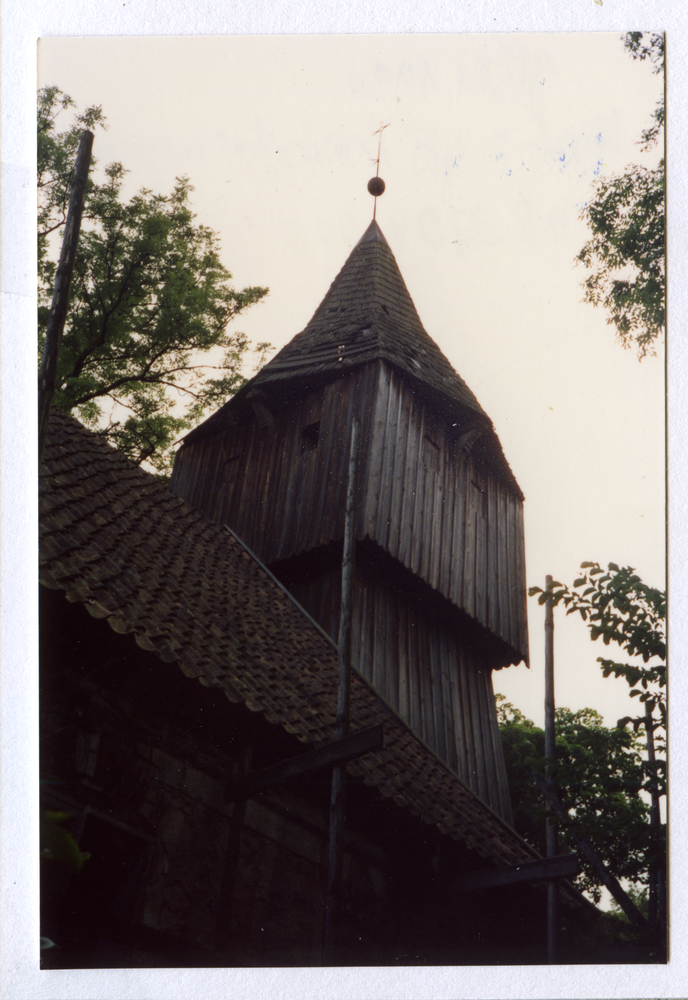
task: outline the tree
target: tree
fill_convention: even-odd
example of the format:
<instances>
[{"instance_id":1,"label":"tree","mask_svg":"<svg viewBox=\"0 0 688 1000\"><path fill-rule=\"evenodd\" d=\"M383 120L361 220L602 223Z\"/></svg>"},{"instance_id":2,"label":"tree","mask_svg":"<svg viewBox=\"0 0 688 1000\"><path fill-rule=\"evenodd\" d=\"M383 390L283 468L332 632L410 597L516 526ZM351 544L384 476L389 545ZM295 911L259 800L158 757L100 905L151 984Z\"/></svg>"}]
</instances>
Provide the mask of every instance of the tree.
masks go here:
<instances>
[{"instance_id":1,"label":"tree","mask_svg":"<svg viewBox=\"0 0 688 1000\"><path fill-rule=\"evenodd\" d=\"M572 588L554 580L547 589L531 587L528 594L537 595L541 605L550 597L554 606L563 603L569 614L578 613L589 628L591 641L602 640L605 645L616 644L630 659L622 661L607 657L598 657L604 676L624 677L631 689L630 696L638 698L645 710L637 716L621 718L616 726L622 730L630 724L634 733L645 730L647 759L643 761L643 781L640 788L651 797L650 820L652 831L647 853L647 865L650 877L649 907L651 923L663 918L665 909L664 884L666 861L666 832L660 817L660 798L666 794L666 688L667 678L665 633L666 611L666 592L645 584L632 568L609 563L606 572L598 563L584 562L581 566L581 576L574 580Z\"/></svg>"},{"instance_id":2,"label":"tree","mask_svg":"<svg viewBox=\"0 0 688 1000\"><path fill-rule=\"evenodd\" d=\"M242 369L249 344L245 334L227 331L229 322L268 293L265 287L249 287L237 292L231 285L231 275L220 260L218 235L207 227L196 224L190 206L191 183L181 176L168 196L142 189L127 202L121 198L126 171L120 163L107 165L103 183L89 183L59 364L55 403L94 427L101 425L109 405L109 423L100 432L136 462L148 461L159 473L168 473L172 463L171 446L175 438L224 401L246 381ZM57 132L57 118L74 103L55 86L38 92L38 158L39 354L42 347L55 269L50 237L64 225L74 153L82 128L106 125L99 106L78 114L68 130ZM201 357L213 348L217 356L212 364ZM262 359L270 345L260 344L256 349Z\"/></svg>"},{"instance_id":3,"label":"tree","mask_svg":"<svg viewBox=\"0 0 688 1000\"><path fill-rule=\"evenodd\" d=\"M605 727L600 714L589 708L574 712L562 707L555 712L556 761L550 768L569 819L559 825L559 845L562 851L575 851L572 829L589 841L615 877L642 884L647 883L648 859L653 836L649 821L649 808L638 793L643 784L642 740L633 730ZM533 779L533 771L544 775L545 761L544 731L498 695L498 717L513 806L515 829L535 848L545 854L545 803ZM577 886L598 902L601 895L601 881L596 873L583 858L583 873L577 879Z\"/></svg>"},{"instance_id":4,"label":"tree","mask_svg":"<svg viewBox=\"0 0 688 1000\"><path fill-rule=\"evenodd\" d=\"M584 300L596 306L602 305L608 313L607 322L615 326L618 338L625 349L634 345L640 358L656 353L655 344L663 333L665 318L665 185L664 159L655 168L631 164L624 173L597 180L594 187L594 197L582 210L580 218L586 222L592 235L576 257L576 261L593 270L583 282ZM659 34L647 36L639 31L625 35L624 43L633 58L652 61L654 73L662 73L664 66L664 36ZM663 132L664 120L664 101L662 97L654 110L652 126L644 130L639 144L643 153L656 146Z\"/></svg>"},{"instance_id":5,"label":"tree","mask_svg":"<svg viewBox=\"0 0 688 1000\"><path fill-rule=\"evenodd\" d=\"M610 562L606 571L598 563L583 562L580 574L571 587L554 580L546 591L539 587L530 587L529 594L537 597L541 605L551 596L553 607L563 602L568 614L578 613L589 628L591 641L601 639L606 646L616 644L633 660L622 662L606 657L598 657L604 676L623 677L631 688L630 695L637 698L652 715L655 736L655 749L664 752L666 747L666 684L667 678L665 633L666 611L666 592L645 584L632 567L622 567ZM665 761L658 761L655 775L660 784L660 793L665 794ZM646 724L646 712L637 717L620 720L620 724L635 723L635 730ZM654 783L655 774L649 778Z\"/></svg>"}]
</instances>

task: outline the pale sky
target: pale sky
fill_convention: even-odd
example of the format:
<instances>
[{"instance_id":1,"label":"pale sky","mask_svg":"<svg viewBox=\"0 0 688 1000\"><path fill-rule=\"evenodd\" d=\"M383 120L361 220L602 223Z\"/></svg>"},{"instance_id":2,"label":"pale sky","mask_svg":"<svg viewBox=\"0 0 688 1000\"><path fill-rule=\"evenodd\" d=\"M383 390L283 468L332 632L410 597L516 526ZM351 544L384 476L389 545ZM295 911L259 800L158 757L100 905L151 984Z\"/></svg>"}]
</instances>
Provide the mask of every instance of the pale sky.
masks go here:
<instances>
[{"instance_id":1,"label":"pale sky","mask_svg":"<svg viewBox=\"0 0 688 1000\"><path fill-rule=\"evenodd\" d=\"M42 39L39 45L39 83L58 85L81 106L102 104L110 130L97 132L93 151L100 166L118 159L128 168L127 193L142 187L167 193L181 173L191 177L198 220L220 233L223 260L239 285L268 285L271 295L235 323L253 339L281 346L304 327L372 216L373 201L366 189L378 148L373 132L385 123L380 169L388 189L378 201L377 219L391 246L425 327L472 389L491 418L526 498L527 583L542 584L547 573L571 583L583 559L634 566L649 583L664 586L664 357L639 360L619 346L603 312L581 302L583 269L572 264L588 233L578 217L595 177L621 170L631 161L655 165L660 153L641 154L637 143L664 85L647 64L631 60L617 32L596 34L89 39ZM635 710L623 680L603 679L595 658L607 651L590 643L585 625L556 613L556 703L575 709L594 706L610 724ZM543 714L542 610L530 600L531 671L514 667L495 675L495 687L539 723Z\"/></svg>"}]
</instances>

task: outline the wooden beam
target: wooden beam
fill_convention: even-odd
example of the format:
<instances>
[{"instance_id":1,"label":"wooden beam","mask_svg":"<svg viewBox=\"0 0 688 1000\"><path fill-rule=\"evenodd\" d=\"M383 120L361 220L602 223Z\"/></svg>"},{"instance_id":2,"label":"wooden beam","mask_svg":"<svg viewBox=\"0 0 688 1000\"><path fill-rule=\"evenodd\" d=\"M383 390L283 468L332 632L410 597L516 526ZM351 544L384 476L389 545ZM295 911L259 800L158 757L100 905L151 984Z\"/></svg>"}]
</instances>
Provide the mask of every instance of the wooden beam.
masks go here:
<instances>
[{"instance_id":1,"label":"wooden beam","mask_svg":"<svg viewBox=\"0 0 688 1000\"><path fill-rule=\"evenodd\" d=\"M578 875L582 869L576 854L566 854L524 863L520 865L502 866L466 874L458 880L455 887L458 892L476 891L499 886L538 881L549 881Z\"/></svg>"},{"instance_id":2,"label":"wooden beam","mask_svg":"<svg viewBox=\"0 0 688 1000\"><path fill-rule=\"evenodd\" d=\"M546 781L551 784L551 775L556 753L554 670L554 633L553 604L551 590L553 579L551 575L546 575L546 590L549 594L545 608L545 733ZM558 911L558 886L553 882L548 885L547 914L547 943L549 964L556 964L557 928L559 922ZM557 856L557 830L553 819L546 815L546 854L549 858Z\"/></svg>"},{"instance_id":3,"label":"wooden beam","mask_svg":"<svg viewBox=\"0 0 688 1000\"><path fill-rule=\"evenodd\" d=\"M260 793L287 781L300 778L316 770L334 766L340 766L351 760L368 752L383 748L383 723L352 734L314 750L278 763L242 780L228 782L226 787L225 800L234 802L251 798Z\"/></svg>"},{"instance_id":4,"label":"wooden beam","mask_svg":"<svg viewBox=\"0 0 688 1000\"><path fill-rule=\"evenodd\" d=\"M92 132L85 130L81 134L74 170L74 177L68 209L60 257L56 272L53 296L47 323L46 333L38 380L38 395L39 461L42 455L49 421L50 409L56 386L59 354L62 336L69 303L69 294L79 236L94 137Z\"/></svg>"},{"instance_id":5,"label":"wooden beam","mask_svg":"<svg viewBox=\"0 0 688 1000\"><path fill-rule=\"evenodd\" d=\"M568 834L574 842L578 851L591 865L614 899L628 917L631 922L639 931L646 933L649 927L647 920L641 913L613 875L587 839L579 835L573 826L567 825ZM570 822L571 818L567 810L561 802L555 790L543 776L531 769L532 776L545 798L548 806L560 819Z\"/></svg>"}]
</instances>

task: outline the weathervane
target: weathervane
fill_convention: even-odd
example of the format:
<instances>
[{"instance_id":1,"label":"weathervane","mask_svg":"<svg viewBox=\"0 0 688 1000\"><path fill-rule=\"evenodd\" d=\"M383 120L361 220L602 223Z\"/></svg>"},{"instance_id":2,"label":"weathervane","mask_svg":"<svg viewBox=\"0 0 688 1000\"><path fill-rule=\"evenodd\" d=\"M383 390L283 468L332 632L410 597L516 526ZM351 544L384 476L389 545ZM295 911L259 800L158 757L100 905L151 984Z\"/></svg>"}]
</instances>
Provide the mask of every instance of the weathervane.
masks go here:
<instances>
[{"instance_id":1,"label":"weathervane","mask_svg":"<svg viewBox=\"0 0 688 1000\"><path fill-rule=\"evenodd\" d=\"M378 153L377 158L372 161L377 164L376 172L376 176L370 179L367 186L369 193L375 197L373 217L375 221L376 215L376 210L377 198L385 192L385 183L379 176L379 169L382 132L388 127L390 123L386 125L381 125L379 129L374 132L373 135L378 135Z\"/></svg>"}]
</instances>

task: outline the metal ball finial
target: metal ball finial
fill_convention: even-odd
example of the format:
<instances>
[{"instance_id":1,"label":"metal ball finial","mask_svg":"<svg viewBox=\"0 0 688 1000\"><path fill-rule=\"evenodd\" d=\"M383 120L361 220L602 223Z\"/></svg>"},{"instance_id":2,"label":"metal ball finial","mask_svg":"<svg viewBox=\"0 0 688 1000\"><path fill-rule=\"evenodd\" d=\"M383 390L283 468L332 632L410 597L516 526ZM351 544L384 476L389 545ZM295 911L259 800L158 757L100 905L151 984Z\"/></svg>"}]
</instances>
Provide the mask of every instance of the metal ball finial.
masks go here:
<instances>
[{"instance_id":1,"label":"metal ball finial","mask_svg":"<svg viewBox=\"0 0 688 1000\"><path fill-rule=\"evenodd\" d=\"M385 182L378 175L369 180L367 187L369 193L375 197L381 196L385 190Z\"/></svg>"}]
</instances>

